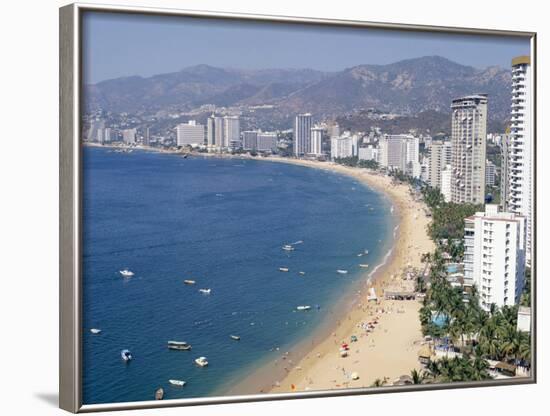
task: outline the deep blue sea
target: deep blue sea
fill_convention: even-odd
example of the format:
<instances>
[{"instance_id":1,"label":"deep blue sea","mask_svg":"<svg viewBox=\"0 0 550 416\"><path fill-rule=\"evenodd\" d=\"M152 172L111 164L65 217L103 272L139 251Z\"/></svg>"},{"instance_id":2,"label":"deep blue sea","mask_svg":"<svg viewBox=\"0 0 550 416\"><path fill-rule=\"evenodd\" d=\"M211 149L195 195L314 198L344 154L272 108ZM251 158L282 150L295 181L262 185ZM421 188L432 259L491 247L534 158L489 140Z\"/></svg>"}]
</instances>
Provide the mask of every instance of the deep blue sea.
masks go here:
<instances>
[{"instance_id":1,"label":"deep blue sea","mask_svg":"<svg viewBox=\"0 0 550 416\"><path fill-rule=\"evenodd\" d=\"M363 186L352 178L306 167L263 161L190 157L146 152L118 153L102 148L85 148L83 159L84 178L83 277L83 396L84 404L152 400L156 389L163 386L166 399L211 396L222 387L240 379L268 360L276 358L275 347L288 348L312 334L329 315L332 307L364 274L358 263L369 263L371 268L381 261L391 245L394 218L389 214L391 203L386 197ZM166 344L168 340L186 341L192 345L192 351L169 351ZM135 359L126 365L119 356L122 349L130 349ZM204 368L197 367L193 360L205 355L211 365ZM134 277L125 280L118 272L126 267L134 272ZM186 380L185 388L171 387L169 379ZM294 309L299 305L312 305L312 310L300 313ZM300 241L292 252L282 250L283 245ZM197 285L184 285L183 279L196 279ZM200 294L198 288L211 288L211 295ZM346 276L336 273L337 269L350 270ZM240 335L241 341L230 340L231 334ZM90 333L92 327L103 331L96 335ZM289 273L280 272L278 267L289 267ZM366 249L370 250L367 256L357 257Z\"/></svg>"}]
</instances>

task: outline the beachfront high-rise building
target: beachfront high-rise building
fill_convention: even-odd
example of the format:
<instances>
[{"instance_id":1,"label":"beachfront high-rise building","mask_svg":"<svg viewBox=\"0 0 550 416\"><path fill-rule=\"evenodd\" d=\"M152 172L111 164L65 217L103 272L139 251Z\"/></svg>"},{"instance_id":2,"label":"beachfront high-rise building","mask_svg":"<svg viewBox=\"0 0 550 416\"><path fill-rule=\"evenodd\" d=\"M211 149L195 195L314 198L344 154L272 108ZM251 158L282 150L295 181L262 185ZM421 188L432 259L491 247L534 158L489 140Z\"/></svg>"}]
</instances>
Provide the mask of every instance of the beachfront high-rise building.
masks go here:
<instances>
[{"instance_id":1,"label":"beachfront high-rise building","mask_svg":"<svg viewBox=\"0 0 550 416\"><path fill-rule=\"evenodd\" d=\"M358 150L358 159L361 160L372 160L378 162L379 158L379 148L372 145L368 145L367 147L360 147Z\"/></svg>"},{"instance_id":2,"label":"beachfront high-rise building","mask_svg":"<svg viewBox=\"0 0 550 416\"><path fill-rule=\"evenodd\" d=\"M311 152L311 138L312 116L310 113L306 113L297 115L295 119L294 132L294 153L296 157L303 156Z\"/></svg>"},{"instance_id":3,"label":"beachfront high-rise building","mask_svg":"<svg viewBox=\"0 0 550 416\"><path fill-rule=\"evenodd\" d=\"M258 132L257 137L257 151L271 151L273 152L277 150L278 141L276 132Z\"/></svg>"},{"instance_id":4,"label":"beachfront high-rise building","mask_svg":"<svg viewBox=\"0 0 550 416\"><path fill-rule=\"evenodd\" d=\"M107 143L111 142L112 140L111 134L112 132L111 128L105 128L104 133L104 142Z\"/></svg>"},{"instance_id":5,"label":"beachfront high-rise building","mask_svg":"<svg viewBox=\"0 0 550 416\"><path fill-rule=\"evenodd\" d=\"M243 141L242 146L244 150L256 150L258 146L258 131L245 131L242 133L242 137Z\"/></svg>"},{"instance_id":6,"label":"beachfront high-rise building","mask_svg":"<svg viewBox=\"0 0 550 416\"><path fill-rule=\"evenodd\" d=\"M509 189L509 146L510 140L509 129L507 129L507 133L502 136L500 145L501 147L500 185L500 206L503 211L511 211L508 209Z\"/></svg>"},{"instance_id":7,"label":"beachfront high-rise building","mask_svg":"<svg viewBox=\"0 0 550 416\"><path fill-rule=\"evenodd\" d=\"M320 127L312 127L311 130L311 148L309 153L316 156L319 156L323 154L322 149L322 138L324 133L324 129Z\"/></svg>"},{"instance_id":8,"label":"beachfront high-rise building","mask_svg":"<svg viewBox=\"0 0 550 416\"><path fill-rule=\"evenodd\" d=\"M485 173L487 125L487 95L479 94L454 99L451 106L452 112L451 128L452 132L452 158L451 162L452 168L452 179L451 186L452 202L480 204L484 203L485 193Z\"/></svg>"},{"instance_id":9,"label":"beachfront high-rise building","mask_svg":"<svg viewBox=\"0 0 550 416\"><path fill-rule=\"evenodd\" d=\"M237 148L241 146L240 133L240 121L238 116L224 116L223 121L224 121L223 128L223 147L228 148Z\"/></svg>"},{"instance_id":10,"label":"beachfront high-rise building","mask_svg":"<svg viewBox=\"0 0 550 416\"><path fill-rule=\"evenodd\" d=\"M351 157L353 156L353 149L352 136L345 136L338 137L331 137L331 158L332 160Z\"/></svg>"},{"instance_id":11,"label":"beachfront high-rise building","mask_svg":"<svg viewBox=\"0 0 550 416\"><path fill-rule=\"evenodd\" d=\"M419 159L419 138L406 134L391 135L385 134L379 141L379 161L381 165L391 170L398 170L415 177L419 177L421 169Z\"/></svg>"},{"instance_id":12,"label":"beachfront high-rise building","mask_svg":"<svg viewBox=\"0 0 550 416\"><path fill-rule=\"evenodd\" d=\"M187 124L180 124L176 127L177 139L177 146L196 145L203 145L205 136L205 130L203 125L199 124L194 120L190 120Z\"/></svg>"},{"instance_id":13,"label":"beachfront high-rise building","mask_svg":"<svg viewBox=\"0 0 550 416\"><path fill-rule=\"evenodd\" d=\"M215 122L216 118L213 114L207 118L206 145L212 147L216 145L216 133Z\"/></svg>"},{"instance_id":14,"label":"beachfront high-rise building","mask_svg":"<svg viewBox=\"0 0 550 416\"><path fill-rule=\"evenodd\" d=\"M432 187L441 189L441 176L443 171L447 165L451 164L452 147L450 141L432 141L429 151L428 176L428 184Z\"/></svg>"},{"instance_id":15,"label":"beachfront high-rise building","mask_svg":"<svg viewBox=\"0 0 550 416\"><path fill-rule=\"evenodd\" d=\"M134 128L130 129L126 129L122 131L123 142L126 144L135 144L136 142L136 130L137 129Z\"/></svg>"},{"instance_id":16,"label":"beachfront high-rise building","mask_svg":"<svg viewBox=\"0 0 550 416\"><path fill-rule=\"evenodd\" d=\"M533 188L532 178L533 174L533 144L534 136L533 115L532 72L529 56L521 56L512 59L512 90L511 123L507 152L508 157L507 166L508 189L506 193L508 210L525 216L527 222L526 231L526 253L528 265L531 260L531 251Z\"/></svg>"},{"instance_id":17,"label":"beachfront high-rise building","mask_svg":"<svg viewBox=\"0 0 550 416\"><path fill-rule=\"evenodd\" d=\"M519 302L524 283L525 261L525 217L512 213L498 211L498 206L487 204L484 212L478 212L474 215L465 219L465 235L464 239L465 251L464 257L465 283L475 284L478 290L481 308L489 311L492 303L498 307L511 306Z\"/></svg>"}]
</instances>

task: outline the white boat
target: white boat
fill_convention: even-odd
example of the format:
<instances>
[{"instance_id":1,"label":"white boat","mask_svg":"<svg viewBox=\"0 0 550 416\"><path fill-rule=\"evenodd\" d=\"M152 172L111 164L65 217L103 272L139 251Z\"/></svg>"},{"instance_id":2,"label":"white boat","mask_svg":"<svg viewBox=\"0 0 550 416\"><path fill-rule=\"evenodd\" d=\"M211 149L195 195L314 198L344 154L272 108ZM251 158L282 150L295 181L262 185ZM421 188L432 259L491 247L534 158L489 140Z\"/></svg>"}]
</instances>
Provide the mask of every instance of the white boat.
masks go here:
<instances>
[{"instance_id":1,"label":"white boat","mask_svg":"<svg viewBox=\"0 0 550 416\"><path fill-rule=\"evenodd\" d=\"M97 334L101 333L101 329L96 328L92 328L91 330L90 328L90 332L93 334Z\"/></svg>"},{"instance_id":2,"label":"white boat","mask_svg":"<svg viewBox=\"0 0 550 416\"><path fill-rule=\"evenodd\" d=\"M199 291L200 293L209 295L211 293L211 289L209 288L203 288L199 289Z\"/></svg>"},{"instance_id":3,"label":"white boat","mask_svg":"<svg viewBox=\"0 0 550 416\"><path fill-rule=\"evenodd\" d=\"M342 274L347 274L348 272L347 270L339 269L338 268L337 273Z\"/></svg>"},{"instance_id":4,"label":"white boat","mask_svg":"<svg viewBox=\"0 0 550 416\"><path fill-rule=\"evenodd\" d=\"M118 272L124 277L130 277L134 276L134 273L131 271L127 269L125 269Z\"/></svg>"},{"instance_id":5,"label":"white boat","mask_svg":"<svg viewBox=\"0 0 550 416\"><path fill-rule=\"evenodd\" d=\"M209 363L208 362L206 358L207 357L200 357L196 359L195 358L195 363L200 366L203 367L208 366Z\"/></svg>"},{"instance_id":6,"label":"white boat","mask_svg":"<svg viewBox=\"0 0 550 416\"><path fill-rule=\"evenodd\" d=\"M287 245L289 244L285 245L282 248L282 249L288 251L292 251L296 249L291 245Z\"/></svg>"},{"instance_id":7,"label":"white boat","mask_svg":"<svg viewBox=\"0 0 550 416\"><path fill-rule=\"evenodd\" d=\"M121 358L126 362L132 361L133 357L131 353L128 349L125 349L121 351Z\"/></svg>"},{"instance_id":8,"label":"white boat","mask_svg":"<svg viewBox=\"0 0 550 416\"><path fill-rule=\"evenodd\" d=\"M168 341L167 345L169 349L174 350L191 350L191 345L186 342L180 341Z\"/></svg>"},{"instance_id":9,"label":"white boat","mask_svg":"<svg viewBox=\"0 0 550 416\"><path fill-rule=\"evenodd\" d=\"M191 280L187 279L183 281L185 285L186 284L189 285L193 285L197 282L195 280Z\"/></svg>"},{"instance_id":10,"label":"white boat","mask_svg":"<svg viewBox=\"0 0 550 416\"><path fill-rule=\"evenodd\" d=\"M370 266L367 264L360 264L358 265L362 268L367 268Z\"/></svg>"},{"instance_id":11,"label":"white boat","mask_svg":"<svg viewBox=\"0 0 550 416\"><path fill-rule=\"evenodd\" d=\"M289 270L289 268L285 267L281 267L280 266L279 271L284 272L288 272Z\"/></svg>"},{"instance_id":12,"label":"white boat","mask_svg":"<svg viewBox=\"0 0 550 416\"><path fill-rule=\"evenodd\" d=\"M170 384L171 384L175 386L182 387L186 385L186 382L182 380L172 379L168 380Z\"/></svg>"},{"instance_id":13,"label":"white boat","mask_svg":"<svg viewBox=\"0 0 550 416\"><path fill-rule=\"evenodd\" d=\"M305 272L304 271L300 271L299 274L301 275L305 275Z\"/></svg>"},{"instance_id":14,"label":"white boat","mask_svg":"<svg viewBox=\"0 0 550 416\"><path fill-rule=\"evenodd\" d=\"M302 306L298 306L297 305L296 310L301 311L307 311L311 309L311 306L307 305L300 305Z\"/></svg>"},{"instance_id":15,"label":"white boat","mask_svg":"<svg viewBox=\"0 0 550 416\"><path fill-rule=\"evenodd\" d=\"M230 338L234 340L239 341L241 339L240 336L234 335L230 335Z\"/></svg>"},{"instance_id":16,"label":"white boat","mask_svg":"<svg viewBox=\"0 0 550 416\"><path fill-rule=\"evenodd\" d=\"M367 249L365 249L364 252L364 254L369 254L369 250Z\"/></svg>"}]
</instances>

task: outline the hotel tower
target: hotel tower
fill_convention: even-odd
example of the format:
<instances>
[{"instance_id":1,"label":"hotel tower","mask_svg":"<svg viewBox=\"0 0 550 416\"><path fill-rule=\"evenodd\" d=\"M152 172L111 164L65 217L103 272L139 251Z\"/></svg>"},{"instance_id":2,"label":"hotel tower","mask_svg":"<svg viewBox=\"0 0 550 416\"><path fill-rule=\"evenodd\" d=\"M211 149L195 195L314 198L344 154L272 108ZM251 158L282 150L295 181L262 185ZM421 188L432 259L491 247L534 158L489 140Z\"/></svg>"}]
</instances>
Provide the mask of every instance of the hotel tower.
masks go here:
<instances>
[{"instance_id":1,"label":"hotel tower","mask_svg":"<svg viewBox=\"0 0 550 416\"><path fill-rule=\"evenodd\" d=\"M532 179L533 163L533 143L534 139L532 117L533 106L531 89L532 75L529 56L521 56L512 59L512 97L510 131L505 148L507 161L507 186L506 199L503 204L506 210L524 216L526 220L526 253L527 263L530 264L531 256L532 214L533 194Z\"/></svg>"},{"instance_id":2,"label":"hotel tower","mask_svg":"<svg viewBox=\"0 0 550 416\"><path fill-rule=\"evenodd\" d=\"M312 119L312 115L308 113L297 115L295 119L294 138L294 152L295 156L299 157L311 152L311 137Z\"/></svg>"},{"instance_id":3,"label":"hotel tower","mask_svg":"<svg viewBox=\"0 0 550 416\"><path fill-rule=\"evenodd\" d=\"M451 200L455 203L462 203L483 204L485 196L485 182L487 119L487 96L482 94L457 98L452 101L452 137L451 142L452 148L451 169Z\"/></svg>"}]
</instances>

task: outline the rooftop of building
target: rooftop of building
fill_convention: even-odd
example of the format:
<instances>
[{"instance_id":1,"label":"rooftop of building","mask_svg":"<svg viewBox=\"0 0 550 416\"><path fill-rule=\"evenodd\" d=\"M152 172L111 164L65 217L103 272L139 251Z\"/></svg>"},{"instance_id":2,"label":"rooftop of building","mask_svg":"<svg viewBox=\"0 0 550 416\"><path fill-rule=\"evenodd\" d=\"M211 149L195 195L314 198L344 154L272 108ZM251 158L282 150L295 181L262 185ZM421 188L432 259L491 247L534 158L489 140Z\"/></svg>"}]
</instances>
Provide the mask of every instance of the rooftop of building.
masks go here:
<instances>
[{"instance_id":1,"label":"rooftop of building","mask_svg":"<svg viewBox=\"0 0 550 416\"><path fill-rule=\"evenodd\" d=\"M512 66L525 65L530 65L530 56L524 55L520 56L519 56L512 59Z\"/></svg>"}]
</instances>

